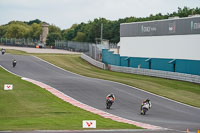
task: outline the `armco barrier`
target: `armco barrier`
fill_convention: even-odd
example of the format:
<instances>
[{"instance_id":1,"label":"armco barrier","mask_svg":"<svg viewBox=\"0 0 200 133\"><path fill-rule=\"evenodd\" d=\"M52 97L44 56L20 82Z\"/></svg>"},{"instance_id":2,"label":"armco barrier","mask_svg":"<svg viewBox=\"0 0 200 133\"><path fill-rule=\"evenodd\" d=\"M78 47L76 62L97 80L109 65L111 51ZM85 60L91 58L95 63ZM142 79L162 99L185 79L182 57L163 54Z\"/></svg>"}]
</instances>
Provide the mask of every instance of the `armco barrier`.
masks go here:
<instances>
[{"instance_id":1,"label":"armco barrier","mask_svg":"<svg viewBox=\"0 0 200 133\"><path fill-rule=\"evenodd\" d=\"M142 68L138 69L138 68L125 67L110 65L110 70L112 71L128 73L144 75L158 77L162 78L173 79L178 80L191 82L196 83L200 83L200 76L196 75L187 74L174 72L162 71L157 70L141 69Z\"/></svg>"},{"instance_id":2,"label":"armco barrier","mask_svg":"<svg viewBox=\"0 0 200 133\"><path fill-rule=\"evenodd\" d=\"M109 70L118 72L129 73L142 75L158 77L162 78L178 80L191 82L196 83L200 83L200 76L196 75L187 74L174 72L163 71L155 70L145 69L139 68L141 69L129 67L116 66L114 65L109 65ZM88 56L84 54L82 54L81 57L82 58L91 64L102 69L105 69L105 64L101 62L95 60Z\"/></svg>"},{"instance_id":3,"label":"armco barrier","mask_svg":"<svg viewBox=\"0 0 200 133\"><path fill-rule=\"evenodd\" d=\"M81 56L81 58L85 60L91 64L102 69L105 69L105 64L101 62L97 61L86 55L82 53Z\"/></svg>"}]
</instances>

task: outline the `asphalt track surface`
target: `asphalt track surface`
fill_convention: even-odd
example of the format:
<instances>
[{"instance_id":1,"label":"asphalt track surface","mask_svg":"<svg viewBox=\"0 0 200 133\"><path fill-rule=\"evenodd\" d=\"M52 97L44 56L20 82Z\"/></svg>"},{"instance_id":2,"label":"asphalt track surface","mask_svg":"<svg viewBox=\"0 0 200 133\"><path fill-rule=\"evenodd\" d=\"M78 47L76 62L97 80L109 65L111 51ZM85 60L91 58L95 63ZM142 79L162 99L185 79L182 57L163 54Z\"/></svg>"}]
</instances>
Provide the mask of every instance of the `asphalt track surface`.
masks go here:
<instances>
[{"instance_id":1,"label":"asphalt track surface","mask_svg":"<svg viewBox=\"0 0 200 133\"><path fill-rule=\"evenodd\" d=\"M173 133L182 131L186 131L187 127L191 131L196 132L200 127L200 109L192 107L169 100L149 93L143 91L136 88L131 87L121 84L108 81L85 77L74 74L63 70L56 67L37 58L30 56L14 55L8 54L0 55L0 65L12 72L23 77L30 78L44 83L51 86L73 98L81 102L96 108L115 115L132 120L162 127L164 128L173 129L168 131L146 131L146 133L156 132L169 133L167 132ZM150 98L152 102L152 109L144 116L140 115L140 106L143 99ZM111 92L115 94L116 100L110 110L105 109L105 98L107 94L111 93ZM12 59L17 59L17 64L15 68L12 68ZM129 131L123 131L126 132L131 132Z\"/></svg>"}]
</instances>

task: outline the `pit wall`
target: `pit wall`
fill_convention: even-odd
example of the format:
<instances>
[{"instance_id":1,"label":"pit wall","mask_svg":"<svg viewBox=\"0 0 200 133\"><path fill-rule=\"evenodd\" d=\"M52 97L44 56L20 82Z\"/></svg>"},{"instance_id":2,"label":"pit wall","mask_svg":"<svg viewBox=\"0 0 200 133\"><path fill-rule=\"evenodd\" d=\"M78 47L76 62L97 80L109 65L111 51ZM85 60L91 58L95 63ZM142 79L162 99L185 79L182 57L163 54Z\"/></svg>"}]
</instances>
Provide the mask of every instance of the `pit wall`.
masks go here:
<instances>
[{"instance_id":1,"label":"pit wall","mask_svg":"<svg viewBox=\"0 0 200 133\"><path fill-rule=\"evenodd\" d=\"M103 63L112 65L119 66L135 68L146 69L163 71L172 72L182 73L187 74L196 75L200 76L200 60L190 60L178 59L174 60L172 59L158 58L154 58L148 59L150 58L136 57L132 57L120 56L119 54L115 54L107 49L103 49L102 52L102 61Z\"/></svg>"}]
</instances>

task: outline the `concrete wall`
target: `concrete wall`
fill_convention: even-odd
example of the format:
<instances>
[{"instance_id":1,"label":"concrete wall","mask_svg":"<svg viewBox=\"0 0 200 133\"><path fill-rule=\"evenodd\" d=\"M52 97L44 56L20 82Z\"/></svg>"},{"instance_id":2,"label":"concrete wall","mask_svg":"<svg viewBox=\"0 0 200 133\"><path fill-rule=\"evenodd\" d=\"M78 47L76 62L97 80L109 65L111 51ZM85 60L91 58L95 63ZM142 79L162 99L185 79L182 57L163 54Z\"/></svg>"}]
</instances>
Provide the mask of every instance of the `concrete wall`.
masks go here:
<instances>
[{"instance_id":1,"label":"concrete wall","mask_svg":"<svg viewBox=\"0 0 200 133\"><path fill-rule=\"evenodd\" d=\"M104 69L105 69L105 64L101 62L95 60L85 54L81 54L81 58L85 60L91 64L99 68Z\"/></svg>"},{"instance_id":2,"label":"concrete wall","mask_svg":"<svg viewBox=\"0 0 200 133\"><path fill-rule=\"evenodd\" d=\"M178 80L191 82L196 83L200 83L200 76L188 74L174 72L170 72L157 70L141 69L129 67L124 67L111 65L110 68L111 71L113 71L127 73L135 74L144 75L157 77L169 79L173 79Z\"/></svg>"},{"instance_id":3,"label":"concrete wall","mask_svg":"<svg viewBox=\"0 0 200 133\"><path fill-rule=\"evenodd\" d=\"M129 61L129 58L125 56L123 57L124 56L120 57L120 66L124 66L128 67L129 66L128 62L129 63L128 59Z\"/></svg>"},{"instance_id":4,"label":"concrete wall","mask_svg":"<svg viewBox=\"0 0 200 133\"><path fill-rule=\"evenodd\" d=\"M176 60L176 66L175 70L176 69L175 71L181 73L187 73L195 75L200 75L200 61L190 60Z\"/></svg>"},{"instance_id":5,"label":"concrete wall","mask_svg":"<svg viewBox=\"0 0 200 133\"><path fill-rule=\"evenodd\" d=\"M102 51L102 55L105 55L103 56L102 57L102 62L106 64L116 65L120 66L121 62L120 64L120 55L118 54L113 54L113 51L109 51L108 49L103 49Z\"/></svg>"},{"instance_id":6,"label":"concrete wall","mask_svg":"<svg viewBox=\"0 0 200 133\"><path fill-rule=\"evenodd\" d=\"M148 69L149 67L149 63L144 61L148 58L131 57L130 58L130 67L137 68L141 68Z\"/></svg>"},{"instance_id":7,"label":"concrete wall","mask_svg":"<svg viewBox=\"0 0 200 133\"><path fill-rule=\"evenodd\" d=\"M164 71L173 72L185 73L187 74L200 75L200 60L193 60L177 59L175 60L171 58L150 58L150 60L151 61L147 61L149 58L137 57L135 57L121 56L117 54L113 54L113 53L106 49L105 48L102 52L102 61L103 63L118 66L128 67L137 68L148 69ZM174 60L173 64L171 61L173 61Z\"/></svg>"},{"instance_id":8,"label":"concrete wall","mask_svg":"<svg viewBox=\"0 0 200 133\"><path fill-rule=\"evenodd\" d=\"M153 58L152 60L151 58L151 62L152 66L151 64L151 69L156 70L168 71L173 72L173 64L169 64L168 62L169 62L173 59L165 59ZM183 68L185 64L183 62L182 66Z\"/></svg>"}]
</instances>

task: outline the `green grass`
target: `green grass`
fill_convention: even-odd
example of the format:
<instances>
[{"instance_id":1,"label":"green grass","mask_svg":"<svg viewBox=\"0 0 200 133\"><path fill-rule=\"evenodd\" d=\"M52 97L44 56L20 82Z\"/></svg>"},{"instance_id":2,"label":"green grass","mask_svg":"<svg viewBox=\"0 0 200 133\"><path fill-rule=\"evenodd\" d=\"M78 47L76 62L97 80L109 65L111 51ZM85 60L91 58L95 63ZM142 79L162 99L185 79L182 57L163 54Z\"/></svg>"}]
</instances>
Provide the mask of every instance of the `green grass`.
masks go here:
<instances>
[{"instance_id":1,"label":"green grass","mask_svg":"<svg viewBox=\"0 0 200 133\"><path fill-rule=\"evenodd\" d=\"M106 119L97 115L88 112L72 105L63 101L50 93L44 89L41 88L29 82L22 80L18 77L9 73L0 67L0 126L0 131L3 130L58 130L82 130L82 120L97 120L97 129L135 129L140 128L133 125L113 121L110 119ZM3 91L3 84L13 84L15 88L11 91Z\"/></svg>"},{"instance_id":2,"label":"green grass","mask_svg":"<svg viewBox=\"0 0 200 133\"><path fill-rule=\"evenodd\" d=\"M23 51L11 49L6 49L6 53L14 54L23 55L29 55L29 54Z\"/></svg>"}]
</instances>

